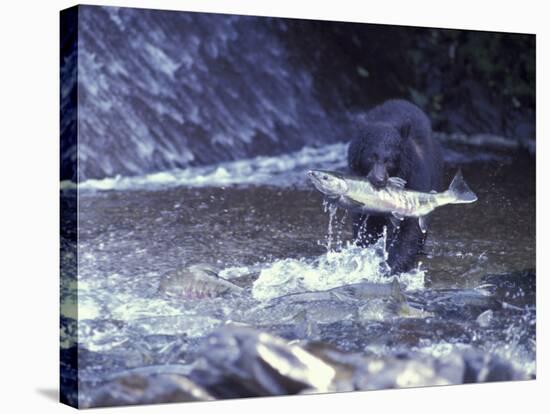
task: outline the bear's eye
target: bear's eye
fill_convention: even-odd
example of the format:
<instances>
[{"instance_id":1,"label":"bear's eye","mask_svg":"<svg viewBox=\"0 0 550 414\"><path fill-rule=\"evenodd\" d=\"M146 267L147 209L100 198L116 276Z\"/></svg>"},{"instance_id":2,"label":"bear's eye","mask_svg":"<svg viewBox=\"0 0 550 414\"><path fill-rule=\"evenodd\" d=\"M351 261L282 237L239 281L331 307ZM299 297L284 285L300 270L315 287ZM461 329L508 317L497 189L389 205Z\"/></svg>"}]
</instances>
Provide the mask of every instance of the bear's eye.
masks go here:
<instances>
[{"instance_id":1,"label":"bear's eye","mask_svg":"<svg viewBox=\"0 0 550 414\"><path fill-rule=\"evenodd\" d=\"M322 178L324 179L322 180L328 180L328 176L326 175L325 174Z\"/></svg>"}]
</instances>

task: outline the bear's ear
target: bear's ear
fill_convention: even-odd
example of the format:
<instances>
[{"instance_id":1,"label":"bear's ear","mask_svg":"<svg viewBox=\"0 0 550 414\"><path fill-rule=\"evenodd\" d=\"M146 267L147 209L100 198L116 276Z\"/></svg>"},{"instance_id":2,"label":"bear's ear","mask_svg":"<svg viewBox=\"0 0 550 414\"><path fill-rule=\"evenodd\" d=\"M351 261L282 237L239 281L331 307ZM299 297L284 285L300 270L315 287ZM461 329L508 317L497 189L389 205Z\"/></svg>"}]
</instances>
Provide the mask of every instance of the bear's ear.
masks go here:
<instances>
[{"instance_id":1,"label":"bear's ear","mask_svg":"<svg viewBox=\"0 0 550 414\"><path fill-rule=\"evenodd\" d=\"M409 137L411 128L411 124L410 121L406 120L400 127L399 130L400 134L403 139L407 139Z\"/></svg>"}]
</instances>

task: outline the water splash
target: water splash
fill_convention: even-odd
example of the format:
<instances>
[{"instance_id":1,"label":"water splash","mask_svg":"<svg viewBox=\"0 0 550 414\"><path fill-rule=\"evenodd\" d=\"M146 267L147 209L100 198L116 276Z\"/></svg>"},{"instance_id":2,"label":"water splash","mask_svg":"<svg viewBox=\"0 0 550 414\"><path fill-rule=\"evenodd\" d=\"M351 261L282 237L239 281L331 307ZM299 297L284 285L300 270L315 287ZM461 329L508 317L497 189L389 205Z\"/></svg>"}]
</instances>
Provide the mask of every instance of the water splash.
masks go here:
<instances>
[{"instance_id":1,"label":"water splash","mask_svg":"<svg viewBox=\"0 0 550 414\"><path fill-rule=\"evenodd\" d=\"M487 351L495 354L510 362L515 368L529 375L536 376L536 310L531 307L526 307L521 317L511 323L505 331L505 336L504 340L485 344L484 347Z\"/></svg>"},{"instance_id":2,"label":"water splash","mask_svg":"<svg viewBox=\"0 0 550 414\"><path fill-rule=\"evenodd\" d=\"M329 200L325 199L323 201L323 209L325 213L329 212L329 217L327 233L326 244L327 252L330 252L332 250L333 236L334 238L333 222L335 218L338 209L336 204L332 203Z\"/></svg>"},{"instance_id":3,"label":"water splash","mask_svg":"<svg viewBox=\"0 0 550 414\"><path fill-rule=\"evenodd\" d=\"M391 281L389 268L387 264L386 235L384 234L377 242L368 248L359 247L354 244L349 243L339 251L330 250L325 254L313 259L286 259L275 261L262 269L258 278L253 284L252 293L255 300L267 300L288 294L306 291L320 291L346 285L365 281L379 283L387 283ZM406 290L414 290L424 288L424 270L416 269L410 272L399 274L398 278L404 285Z\"/></svg>"}]
</instances>

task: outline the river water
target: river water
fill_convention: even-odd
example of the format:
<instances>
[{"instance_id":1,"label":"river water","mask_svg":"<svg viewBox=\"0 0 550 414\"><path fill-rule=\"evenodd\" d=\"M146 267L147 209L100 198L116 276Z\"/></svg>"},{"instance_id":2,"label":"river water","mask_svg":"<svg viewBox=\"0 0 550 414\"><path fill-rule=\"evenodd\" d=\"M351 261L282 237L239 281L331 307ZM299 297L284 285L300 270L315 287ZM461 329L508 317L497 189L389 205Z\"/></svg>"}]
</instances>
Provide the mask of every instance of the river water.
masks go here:
<instances>
[{"instance_id":1,"label":"river water","mask_svg":"<svg viewBox=\"0 0 550 414\"><path fill-rule=\"evenodd\" d=\"M74 306L78 286L78 326L70 316L62 322L62 348L69 351L77 337L80 397L84 404L93 405L92 390L118 373L131 369L170 364L192 368L207 335L229 322L245 324L292 340L314 340L335 345L339 350L367 355L391 355L414 351L436 356L470 347L499 356L528 377L535 377L535 171L533 159L527 156L495 155L481 162L469 152L446 149L448 183L459 166L479 199L475 204L442 207L433 213L427 245L416 270L396 276L408 303L416 310L412 314L386 304L385 300L329 301L313 296L297 302L293 293L322 291L359 282L388 283L384 239L366 250L351 245L351 225L344 210L326 211L321 195L306 181L306 165L336 169L342 168L346 145L338 144L318 149L308 149L278 157L241 160L239 165L225 163L201 170L175 170L159 175L82 182L78 202L78 278L62 290L62 313ZM191 298L167 296L158 288L164 274L199 263L215 266L221 276L246 289L243 294L232 298ZM69 188L62 191L62 198L75 193Z\"/></svg>"},{"instance_id":2,"label":"river water","mask_svg":"<svg viewBox=\"0 0 550 414\"><path fill-rule=\"evenodd\" d=\"M534 140L522 136L515 140L482 136L448 140L440 133L445 149L447 183L460 167L479 200L472 205L444 206L433 213L426 247L415 270L393 277L387 272L385 238L365 250L352 245L350 220L345 211L328 209L305 176L309 169L345 170L347 143L356 133L354 120L374 103L398 93L390 87L402 84L382 65L372 65L362 50L377 39L385 46L373 59L381 59L396 38L390 26L105 7L79 6L77 31L74 10L62 22L61 67L61 265L61 379L63 399L81 407L171 400L163 397L138 400L125 390L105 401L97 390L116 389L114 379L132 372L155 374L170 372L189 378L217 398L352 389L367 389L536 377L535 230L535 189ZM381 358L374 366L380 375L340 388L322 388L332 380L325 376L296 389L296 381L274 381L273 370L265 372L267 350L286 350L273 354L276 364L312 377L310 366L292 362L290 348L262 334L272 334L305 348L315 343L333 347L347 357ZM208 269L237 286L235 295L170 295L162 286L173 272L192 277L196 268ZM261 349L262 364L251 371L228 365L219 372L236 369L239 375L227 384L207 384L218 368L199 369L204 358L219 356L222 365L236 345L248 343L238 350L246 369ZM477 375L491 357L498 358L501 373L514 371L514 375ZM479 363L448 364L453 355L473 350ZM410 381L398 381L402 361L417 364ZM427 371L446 381L426 379ZM215 348L212 338L219 338L223 348ZM263 386L249 388L260 378Z\"/></svg>"}]
</instances>

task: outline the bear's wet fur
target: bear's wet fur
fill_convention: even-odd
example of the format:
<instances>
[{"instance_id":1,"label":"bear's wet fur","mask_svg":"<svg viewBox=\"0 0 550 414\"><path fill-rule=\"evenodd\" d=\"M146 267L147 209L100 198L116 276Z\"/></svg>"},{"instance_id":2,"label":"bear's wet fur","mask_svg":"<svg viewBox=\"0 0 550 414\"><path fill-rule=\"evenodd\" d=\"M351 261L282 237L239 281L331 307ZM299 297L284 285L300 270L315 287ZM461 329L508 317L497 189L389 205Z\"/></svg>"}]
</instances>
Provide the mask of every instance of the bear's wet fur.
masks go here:
<instances>
[{"instance_id":1,"label":"bear's wet fur","mask_svg":"<svg viewBox=\"0 0 550 414\"><path fill-rule=\"evenodd\" d=\"M352 174L366 177L377 187L384 186L388 177L399 177L407 181L405 188L425 192L442 191L443 161L441 146L432 136L431 124L429 118L419 107L405 100L389 100L367 112L357 123L356 135L350 143L348 151L348 166ZM417 218L405 218L397 229L392 223L389 215L376 216L354 213L352 217L353 235L358 244L366 246L374 242L382 235L385 226L387 230L388 263L394 274L410 270L415 264L416 258L422 250L427 233L421 233Z\"/></svg>"}]
</instances>

